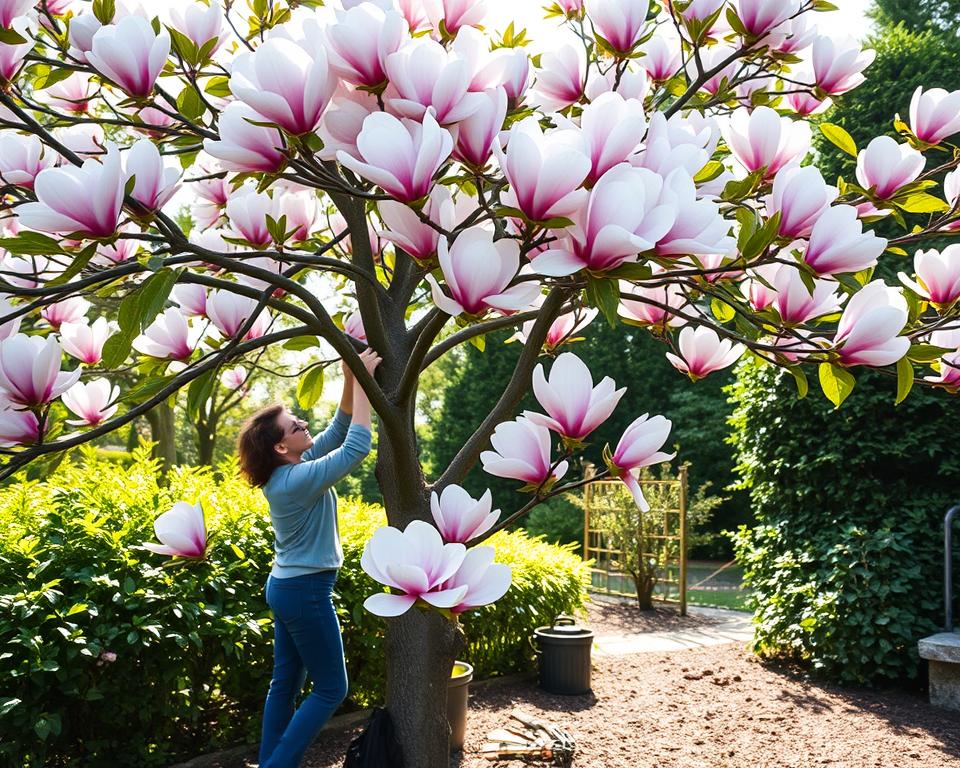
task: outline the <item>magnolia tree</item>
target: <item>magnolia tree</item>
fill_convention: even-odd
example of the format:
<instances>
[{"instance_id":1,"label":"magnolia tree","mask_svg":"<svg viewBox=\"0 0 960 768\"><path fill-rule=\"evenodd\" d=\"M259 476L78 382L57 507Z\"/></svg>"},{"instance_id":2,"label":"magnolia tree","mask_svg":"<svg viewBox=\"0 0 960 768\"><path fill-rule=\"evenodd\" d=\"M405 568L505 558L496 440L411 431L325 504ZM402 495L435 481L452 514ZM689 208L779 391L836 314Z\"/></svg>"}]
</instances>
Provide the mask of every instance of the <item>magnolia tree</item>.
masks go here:
<instances>
[{"instance_id":1,"label":"magnolia tree","mask_svg":"<svg viewBox=\"0 0 960 768\"><path fill-rule=\"evenodd\" d=\"M811 368L827 397L839 406L862 367L889 369L899 400L919 380L953 391L960 385L960 249L918 250L910 268L907 247L960 229L958 155L945 140L960 129L960 93L918 89L907 118L860 150L841 128L821 122L818 129L857 160L856 178L830 183L807 161L818 113L861 81L872 54L817 32L833 7L823 0L694 0L663 5L641 0L565 0L546 10L566 38L539 55L529 55L525 33L487 16L483 3L460 0L344 0L339 8L308 0L164 3L163 17L133 0L0 0L0 167L3 237L0 364L2 476L117 429L184 389L201 405L220 376L270 345L310 359L299 385L304 402L316 397L322 370L311 348L331 350L352 369L379 416L378 478L390 524L368 542L362 567L389 590L369 597L366 608L386 618L387 698L409 766L447 766L446 685L462 641L456 614L496 600L509 587L510 573L481 542L550 496L583 485L569 465L625 392L563 347L592 316L649 329L677 369L696 381L747 354L792 372L803 397ZM418 462L414 412L420 374L446 353L505 327L516 327L524 347L510 380L494 383L490 414L431 484ZM622 478L642 508L639 468L665 460L670 421L638 413L598 475ZM203 555L203 510L185 504L157 523L162 554ZM501 516L488 493L475 500L457 484L478 460L491 475L517 479L530 502ZM903 274L895 286L873 276L880 258L903 261ZM384 357L373 378L357 355L368 344ZM514 413L522 395L532 385L542 412ZM885 240L868 227L886 216L903 233ZM90 301L109 298L118 310L93 318Z\"/></svg>"}]
</instances>

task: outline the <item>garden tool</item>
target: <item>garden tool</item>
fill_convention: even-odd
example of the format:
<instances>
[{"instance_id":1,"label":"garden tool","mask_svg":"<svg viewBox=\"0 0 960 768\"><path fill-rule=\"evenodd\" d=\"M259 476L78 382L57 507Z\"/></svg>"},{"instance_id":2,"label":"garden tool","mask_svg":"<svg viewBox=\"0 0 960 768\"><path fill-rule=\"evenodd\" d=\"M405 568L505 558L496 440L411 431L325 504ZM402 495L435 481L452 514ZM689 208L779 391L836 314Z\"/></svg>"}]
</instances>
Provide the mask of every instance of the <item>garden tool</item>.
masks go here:
<instances>
[{"instance_id":1,"label":"garden tool","mask_svg":"<svg viewBox=\"0 0 960 768\"><path fill-rule=\"evenodd\" d=\"M509 716L520 724L511 723L505 727L494 730L488 736L488 742L482 747L481 754L490 761L514 759L530 762L547 762L551 765L567 768L571 765L576 747L575 741L569 733L561 729L520 710L514 710Z\"/></svg>"}]
</instances>

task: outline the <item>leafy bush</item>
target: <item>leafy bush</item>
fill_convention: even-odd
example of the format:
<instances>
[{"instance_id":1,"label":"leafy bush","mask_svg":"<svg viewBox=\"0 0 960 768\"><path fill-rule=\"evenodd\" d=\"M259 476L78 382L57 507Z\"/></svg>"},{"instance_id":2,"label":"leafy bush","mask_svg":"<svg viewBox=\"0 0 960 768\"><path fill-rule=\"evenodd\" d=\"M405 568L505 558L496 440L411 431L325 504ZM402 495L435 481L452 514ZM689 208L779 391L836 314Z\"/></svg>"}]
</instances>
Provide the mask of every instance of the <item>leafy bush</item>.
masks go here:
<instances>
[{"instance_id":1,"label":"leafy bush","mask_svg":"<svg viewBox=\"0 0 960 768\"><path fill-rule=\"evenodd\" d=\"M895 380L875 373L857 372L857 387L839 411L813 395L798 401L793 378L781 371L743 364L734 391L733 437L744 487L749 488L759 526L741 528L735 542L747 585L753 589L756 627L755 648L765 654L787 654L808 661L820 674L848 682L878 682L916 677L919 669L916 640L935 631L942 616L942 516L960 497L960 456L956 453L955 436L960 430L960 412L950 395L917 388L903 404L894 407Z\"/></svg>"},{"instance_id":2,"label":"leafy bush","mask_svg":"<svg viewBox=\"0 0 960 768\"><path fill-rule=\"evenodd\" d=\"M272 668L272 626L263 593L272 558L272 536L263 494L245 485L229 461L215 473L207 468L176 468L161 487L148 447L139 448L127 470L89 448L78 463L69 459L47 479L9 485L0 490L0 644L4 683L0 696L0 759L25 768L69 766L160 766L229 744L258 739L260 711ZM534 626L582 605L585 568L570 552L533 540L521 532L497 535L498 558L514 566L514 586L497 605L463 617L469 640L468 658L483 676L526 668L533 656L525 640ZM381 698L383 684L382 620L363 611L362 599L379 588L358 566L364 541L384 520L381 508L343 499L340 508L345 561L336 589L351 684L350 706L362 706ZM204 561L172 562L137 547L153 537L152 520L179 499L203 501L212 540Z\"/></svg>"}]
</instances>

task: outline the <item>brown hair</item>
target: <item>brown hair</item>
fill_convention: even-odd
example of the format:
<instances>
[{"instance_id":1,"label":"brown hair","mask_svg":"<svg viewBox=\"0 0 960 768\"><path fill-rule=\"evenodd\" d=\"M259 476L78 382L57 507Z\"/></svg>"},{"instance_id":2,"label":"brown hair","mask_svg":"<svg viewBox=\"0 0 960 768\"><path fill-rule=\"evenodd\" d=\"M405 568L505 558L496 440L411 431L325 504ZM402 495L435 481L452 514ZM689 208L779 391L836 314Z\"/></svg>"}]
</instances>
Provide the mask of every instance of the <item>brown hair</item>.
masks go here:
<instances>
[{"instance_id":1,"label":"brown hair","mask_svg":"<svg viewBox=\"0 0 960 768\"><path fill-rule=\"evenodd\" d=\"M238 440L238 453L241 474L255 487L261 487L265 485L275 469L284 462L274 449L283 438L283 432L276 419L285 409L284 405L277 403L260 410L247 420L240 432Z\"/></svg>"}]
</instances>

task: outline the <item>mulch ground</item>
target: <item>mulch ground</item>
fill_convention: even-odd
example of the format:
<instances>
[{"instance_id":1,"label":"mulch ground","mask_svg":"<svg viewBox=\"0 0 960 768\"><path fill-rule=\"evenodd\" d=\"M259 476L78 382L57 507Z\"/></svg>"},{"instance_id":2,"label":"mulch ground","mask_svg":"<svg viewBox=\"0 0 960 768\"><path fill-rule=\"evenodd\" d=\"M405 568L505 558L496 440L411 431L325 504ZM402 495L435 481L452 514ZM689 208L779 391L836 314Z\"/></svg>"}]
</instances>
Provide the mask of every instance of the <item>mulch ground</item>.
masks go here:
<instances>
[{"instance_id":1,"label":"mulch ground","mask_svg":"<svg viewBox=\"0 0 960 768\"><path fill-rule=\"evenodd\" d=\"M764 664L739 645L727 645L673 652L593 657L593 694L576 697L554 696L538 689L534 680L508 680L472 687L465 750L450 763L457 768L518 768L524 764L512 760L493 764L478 755L487 733L507 724L509 712L517 707L567 729L578 741L576 768L812 768L936 768L960 765L960 715L932 708L921 693L850 688L819 684L802 673ZM678 629L709 621L700 617L682 618L667 610L639 615L633 607L603 605L592 608L590 622L599 634ZM360 727L324 731L304 762L305 768L340 768L348 742L361 731ZM242 759L222 768L243 768Z\"/></svg>"}]
</instances>

